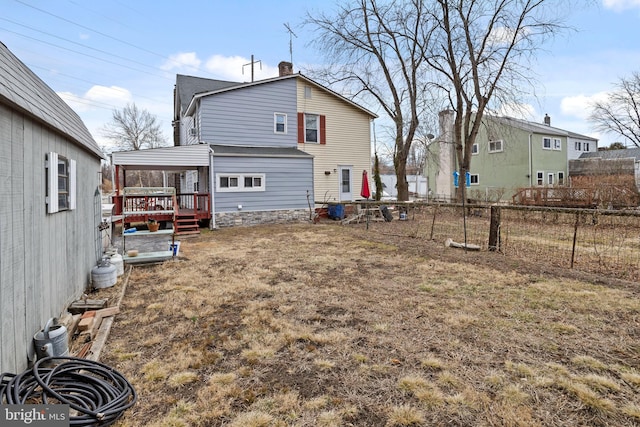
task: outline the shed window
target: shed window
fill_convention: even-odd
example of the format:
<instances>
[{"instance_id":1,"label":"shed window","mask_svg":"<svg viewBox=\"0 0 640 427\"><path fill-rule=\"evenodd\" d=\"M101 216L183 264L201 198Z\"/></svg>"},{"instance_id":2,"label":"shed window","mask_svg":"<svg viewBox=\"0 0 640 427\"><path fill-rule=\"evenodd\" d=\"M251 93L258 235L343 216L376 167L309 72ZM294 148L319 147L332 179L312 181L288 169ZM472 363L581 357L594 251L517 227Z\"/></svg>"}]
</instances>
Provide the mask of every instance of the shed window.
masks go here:
<instances>
[{"instance_id":1,"label":"shed window","mask_svg":"<svg viewBox=\"0 0 640 427\"><path fill-rule=\"evenodd\" d=\"M46 186L46 195L47 213L53 213L68 210L74 210L76 206L76 164L75 160L70 159L53 152L47 154L46 164L47 172L46 177L47 181Z\"/></svg>"}]
</instances>

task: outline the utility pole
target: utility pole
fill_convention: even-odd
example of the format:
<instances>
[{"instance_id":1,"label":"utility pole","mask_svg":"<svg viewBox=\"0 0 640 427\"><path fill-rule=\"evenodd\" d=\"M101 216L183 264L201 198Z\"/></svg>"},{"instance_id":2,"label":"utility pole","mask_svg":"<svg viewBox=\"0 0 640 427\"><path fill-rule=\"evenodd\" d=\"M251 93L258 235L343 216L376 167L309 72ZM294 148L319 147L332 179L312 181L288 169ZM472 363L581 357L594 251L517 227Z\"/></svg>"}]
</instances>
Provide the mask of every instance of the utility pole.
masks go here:
<instances>
[{"instance_id":1,"label":"utility pole","mask_svg":"<svg viewBox=\"0 0 640 427\"><path fill-rule=\"evenodd\" d=\"M255 63L259 63L260 65L260 70L262 70L261 60L255 61L254 60L254 56L252 53L251 58L251 62L243 65L242 70L242 74L244 74L244 67L248 65L252 66L251 67L251 82L254 82L254 65Z\"/></svg>"}]
</instances>

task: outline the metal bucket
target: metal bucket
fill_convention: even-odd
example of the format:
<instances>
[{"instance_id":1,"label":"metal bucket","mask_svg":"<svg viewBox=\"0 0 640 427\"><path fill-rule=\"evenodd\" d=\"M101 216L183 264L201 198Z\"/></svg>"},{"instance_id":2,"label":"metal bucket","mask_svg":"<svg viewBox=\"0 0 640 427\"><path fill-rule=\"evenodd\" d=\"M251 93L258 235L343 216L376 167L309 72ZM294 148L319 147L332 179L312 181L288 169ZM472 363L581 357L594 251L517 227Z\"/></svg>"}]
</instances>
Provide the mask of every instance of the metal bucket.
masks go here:
<instances>
[{"instance_id":1,"label":"metal bucket","mask_svg":"<svg viewBox=\"0 0 640 427\"><path fill-rule=\"evenodd\" d=\"M68 343L68 336L66 327L62 325L57 324L57 319L51 317L47 322L43 330L40 331L35 334L33 339L37 358L65 356L69 356Z\"/></svg>"}]
</instances>

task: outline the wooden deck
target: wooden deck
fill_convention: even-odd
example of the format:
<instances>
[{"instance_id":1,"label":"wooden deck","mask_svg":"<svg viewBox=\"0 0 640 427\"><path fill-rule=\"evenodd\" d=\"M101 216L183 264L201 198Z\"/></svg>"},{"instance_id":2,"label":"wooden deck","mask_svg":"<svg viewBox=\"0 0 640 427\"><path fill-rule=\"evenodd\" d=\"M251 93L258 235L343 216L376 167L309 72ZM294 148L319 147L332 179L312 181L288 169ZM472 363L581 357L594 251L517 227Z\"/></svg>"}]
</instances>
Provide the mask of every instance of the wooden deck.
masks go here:
<instances>
[{"instance_id":1,"label":"wooden deck","mask_svg":"<svg viewBox=\"0 0 640 427\"><path fill-rule=\"evenodd\" d=\"M174 212L176 217L190 217L197 221L211 220L211 213L209 207L209 195L196 193L183 193L176 195L177 206L174 206L171 198L164 196L127 196L126 203L127 203L126 210L123 204L123 195L113 196L114 210L114 218L116 222L120 222L127 226L136 223L142 223L146 222L150 219L154 219L159 222L169 222L173 223L175 221ZM127 215L122 215L125 209Z\"/></svg>"}]
</instances>

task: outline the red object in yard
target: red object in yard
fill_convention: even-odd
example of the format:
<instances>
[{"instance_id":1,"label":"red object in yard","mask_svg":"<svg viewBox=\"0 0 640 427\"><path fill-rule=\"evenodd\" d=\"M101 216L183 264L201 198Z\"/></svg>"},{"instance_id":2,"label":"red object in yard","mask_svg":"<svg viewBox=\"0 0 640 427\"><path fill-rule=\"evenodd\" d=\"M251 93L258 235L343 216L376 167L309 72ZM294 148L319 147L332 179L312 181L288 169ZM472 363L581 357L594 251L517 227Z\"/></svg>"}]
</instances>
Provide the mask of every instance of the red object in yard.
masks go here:
<instances>
[{"instance_id":1,"label":"red object in yard","mask_svg":"<svg viewBox=\"0 0 640 427\"><path fill-rule=\"evenodd\" d=\"M369 186L367 171L363 169L362 180L362 186L360 196L366 199L371 198L371 194Z\"/></svg>"}]
</instances>

